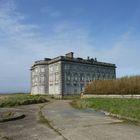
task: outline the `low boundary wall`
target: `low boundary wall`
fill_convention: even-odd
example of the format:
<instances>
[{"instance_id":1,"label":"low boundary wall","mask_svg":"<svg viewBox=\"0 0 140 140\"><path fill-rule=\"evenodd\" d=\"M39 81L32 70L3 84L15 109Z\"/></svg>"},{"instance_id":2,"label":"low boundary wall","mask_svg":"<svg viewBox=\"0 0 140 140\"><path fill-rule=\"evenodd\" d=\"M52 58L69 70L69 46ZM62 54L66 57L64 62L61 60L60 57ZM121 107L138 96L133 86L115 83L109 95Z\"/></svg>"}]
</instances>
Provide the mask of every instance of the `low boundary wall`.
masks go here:
<instances>
[{"instance_id":1,"label":"low boundary wall","mask_svg":"<svg viewBox=\"0 0 140 140\"><path fill-rule=\"evenodd\" d=\"M81 95L81 98L135 98L140 99L140 95L98 95L84 94L86 95Z\"/></svg>"}]
</instances>

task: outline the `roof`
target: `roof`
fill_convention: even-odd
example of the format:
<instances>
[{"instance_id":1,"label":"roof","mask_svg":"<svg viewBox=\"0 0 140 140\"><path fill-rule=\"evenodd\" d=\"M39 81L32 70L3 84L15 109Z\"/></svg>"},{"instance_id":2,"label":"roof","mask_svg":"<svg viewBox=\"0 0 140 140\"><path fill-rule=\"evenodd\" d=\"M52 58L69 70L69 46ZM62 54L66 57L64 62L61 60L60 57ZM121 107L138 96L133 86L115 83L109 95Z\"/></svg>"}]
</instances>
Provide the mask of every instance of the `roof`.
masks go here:
<instances>
[{"instance_id":1,"label":"roof","mask_svg":"<svg viewBox=\"0 0 140 140\"><path fill-rule=\"evenodd\" d=\"M116 68L116 65L111 63L101 62L97 61L96 57L95 59L91 58L90 60L88 56L88 59L79 58L75 58L72 56L73 57L64 56L60 56L52 59L48 58L44 58L44 60L35 61L35 62L31 68L31 69L36 66L39 65L47 65L61 61L71 62L75 63L79 63L93 65L104 66L108 67L112 67Z\"/></svg>"}]
</instances>

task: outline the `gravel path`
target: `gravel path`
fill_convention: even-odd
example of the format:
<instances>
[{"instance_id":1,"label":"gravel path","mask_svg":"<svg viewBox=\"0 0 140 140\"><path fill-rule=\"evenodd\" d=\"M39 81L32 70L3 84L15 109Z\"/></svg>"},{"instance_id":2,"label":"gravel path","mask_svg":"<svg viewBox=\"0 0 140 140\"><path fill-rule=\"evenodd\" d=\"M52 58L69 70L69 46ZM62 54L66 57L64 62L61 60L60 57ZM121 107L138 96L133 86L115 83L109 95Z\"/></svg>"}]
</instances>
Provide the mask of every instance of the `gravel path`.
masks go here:
<instances>
[{"instance_id":1,"label":"gravel path","mask_svg":"<svg viewBox=\"0 0 140 140\"><path fill-rule=\"evenodd\" d=\"M91 109L81 110L77 110L73 108L69 105L69 101L60 101L58 100L44 107L43 112L46 117L51 121L51 123L55 129L59 130L59 131L63 136L69 140L140 140L140 126L129 124L124 123L120 120L113 118L104 115L104 113L98 112L96 112Z\"/></svg>"},{"instance_id":2,"label":"gravel path","mask_svg":"<svg viewBox=\"0 0 140 140\"><path fill-rule=\"evenodd\" d=\"M4 110L13 110L19 112L20 112L26 115L26 117L22 119L18 120L1 123L0 124L0 140L63 140L63 137L58 135L58 134L48 127L47 125L38 123L37 119L38 115L39 107L41 105L37 104L35 105L30 105L22 106L10 109L6 109ZM0 108L1 109L5 109L3 108Z\"/></svg>"},{"instance_id":3,"label":"gravel path","mask_svg":"<svg viewBox=\"0 0 140 140\"><path fill-rule=\"evenodd\" d=\"M77 110L71 107L69 104L70 101L62 100L56 100L51 103L47 104L42 108L42 112L43 114L50 122L51 127L46 124L42 124L38 123L37 118L39 110L40 104L36 105L28 105L9 109L25 114L26 116L25 118L18 120L1 123L0 124L0 140L140 140L140 126L129 124L124 123L120 120L116 119L106 116L102 113L89 109L83 110ZM1 107L0 110L2 109Z\"/></svg>"}]
</instances>

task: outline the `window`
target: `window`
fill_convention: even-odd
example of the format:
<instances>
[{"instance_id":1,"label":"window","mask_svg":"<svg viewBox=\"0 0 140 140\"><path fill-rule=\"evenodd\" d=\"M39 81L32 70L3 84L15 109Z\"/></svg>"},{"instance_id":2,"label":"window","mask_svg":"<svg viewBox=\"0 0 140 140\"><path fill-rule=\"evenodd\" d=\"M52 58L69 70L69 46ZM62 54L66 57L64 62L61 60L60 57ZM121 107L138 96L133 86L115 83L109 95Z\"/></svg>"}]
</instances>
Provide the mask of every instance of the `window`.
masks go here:
<instances>
[{"instance_id":1,"label":"window","mask_svg":"<svg viewBox=\"0 0 140 140\"><path fill-rule=\"evenodd\" d=\"M92 78L92 80L95 80L95 75L93 73Z\"/></svg>"},{"instance_id":2,"label":"window","mask_svg":"<svg viewBox=\"0 0 140 140\"><path fill-rule=\"evenodd\" d=\"M67 75L67 80L70 81L70 74Z\"/></svg>"},{"instance_id":3,"label":"window","mask_svg":"<svg viewBox=\"0 0 140 140\"><path fill-rule=\"evenodd\" d=\"M38 71L38 67L35 68L35 73L39 72Z\"/></svg>"},{"instance_id":4,"label":"window","mask_svg":"<svg viewBox=\"0 0 140 140\"><path fill-rule=\"evenodd\" d=\"M74 80L77 81L78 81L78 74L74 74Z\"/></svg>"},{"instance_id":5,"label":"window","mask_svg":"<svg viewBox=\"0 0 140 140\"><path fill-rule=\"evenodd\" d=\"M40 82L43 83L45 82L45 77L40 77Z\"/></svg>"},{"instance_id":6,"label":"window","mask_svg":"<svg viewBox=\"0 0 140 140\"><path fill-rule=\"evenodd\" d=\"M87 81L90 81L90 75L88 73L86 80L87 78Z\"/></svg>"},{"instance_id":7,"label":"window","mask_svg":"<svg viewBox=\"0 0 140 140\"><path fill-rule=\"evenodd\" d=\"M33 79L32 79L32 83L33 85L35 80Z\"/></svg>"},{"instance_id":8,"label":"window","mask_svg":"<svg viewBox=\"0 0 140 140\"><path fill-rule=\"evenodd\" d=\"M32 71L32 78L35 74L35 71Z\"/></svg>"},{"instance_id":9,"label":"window","mask_svg":"<svg viewBox=\"0 0 140 140\"><path fill-rule=\"evenodd\" d=\"M98 81L100 78L100 74L98 74L97 77Z\"/></svg>"},{"instance_id":10,"label":"window","mask_svg":"<svg viewBox=\"0 0 140 140\"><path fill-rule=\"evenodd\" d=\"M55 79L53 79L53 74L50 74L49 79L50 83L51 82Z\"/></svg>"},{"instance_id":11,"label":"window","mask_svg":"<svg viewBox=\"0 0 140 140\"><path fill-rule=\"evenodd\" d=\"M65 64L65 69L69 69L71 67L67 64Z\"/></svg>"},{"instance_id":12,"label":"window","mask_svg":"<svg viewBox=\"0 0 140 140\"><path fill-rule=\"evenodd\" d=\"M40 88L40 92L43 93L45 92L45 90L44 86L41 86Z\"/></svg>"},{"instance_id":13,"label":"window","mask_svg":"<svg viewBox=\"0 0 140 140\"><path fill-rule=\"evenodd\" d=\"M80 81L84 81L84 74L80 74Z\"/></svg>"},{"instance_id":14,"label":"window","mask_svg":"<svg viewBox=\"0 0 140 140\"><path fill-rule=\"evenodd\" d=\"M41 67L40 71L43 72L45 72L45 68L43 67Z\"/></svg>"},{"instance_id":15,"label":"window","mask_svg":"<svg viewBox=\"0 0 140 140\"><path fill-rule=\"evenodd\" d=\"M59 79L59 73L57 71L55 74L55 81L58 81Z\"/></svg>"},{"instance_id":16,"label":"window","mask_svg":"<svg viewBox=\"0 0 140 140\"><path fill-rule=\"evenodd\" d=\"M81 89L80 88L81 92L84 91L84 85L82 84L80 85Z\"/></svg>"},{"instance_id":17,"label":"window","mask_svg":"<svg viewBox=\"0 0 140 140\"><path fill-rule=\"evenodd\" d=\"M59 66L57 64L55 67L56 72L57 71L59 70Z\"/></svg>"},{"instance_id":18,"label":"window","mask_svg":"<svg viewBox=\"0 0 140 140\"><path fill-rule=\"evenodd\" d=\"M50 66L49 68L50 72L53 72L53 66Z\"/></svg>"},{"instance_id":19,"label":"window","mask_svg":"<svg viewBox=\"0 0 140 140\"><path fill-rule=\"evenodd\" d=\"M71 79L71 74L67 72L65 74L65 79L66 81L70 81Z\"/></svg>"},{"instance_id":20,"label":"window","mask_svg":"<svg viewBox=\"0 0 140 140\"><path fill-rule=\"evenodd\" d=\"M74 84L74 87L77 87L77 84Z\"/></svg>"},{"instance_id":21,"label":"window","mask_svg":"<svg viewBox=\"0 0 140 140\"><path fill-rule=\"evenodd\" d=\"M35 82L38 82L38 77L35 77Z\"/></svg>"},{"instance_id":22,"label":"window","mask_svg":"<svg viewBox=\"0 0 140 140\"><path fill-rule=\"evenodd\" d=\"M103 74L103 80L105 80L105 74Z\"/></svg>"}]
</instances>

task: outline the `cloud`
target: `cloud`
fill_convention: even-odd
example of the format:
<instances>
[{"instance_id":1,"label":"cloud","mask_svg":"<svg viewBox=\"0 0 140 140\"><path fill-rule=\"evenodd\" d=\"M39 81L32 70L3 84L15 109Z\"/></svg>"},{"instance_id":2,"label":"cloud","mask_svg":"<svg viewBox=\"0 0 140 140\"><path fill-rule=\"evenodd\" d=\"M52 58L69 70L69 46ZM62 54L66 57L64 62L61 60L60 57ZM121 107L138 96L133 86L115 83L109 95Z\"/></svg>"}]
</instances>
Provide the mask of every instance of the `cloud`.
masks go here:
<instances>
[{"instance_id":1,"label":"cloud","mask_svg":"<svg viewBox=\"0 0 140 140\"><path fill-rule=\"evenodd\" d=\"M35 60L42 59L45 57L55 57L60 55L64 55L66 53L71 51L75 52L76 57L77 56L86 58L87 56L96 57L102 61L109 62L117 64L118 68L118 73L117 71L118 76L133 74L138 74L140 67L138 60L140 60L140 54L139 56L140 49L139 44L140 46L140 42L138 39L137 41L132 39L133 33L128 31L119 36L117 41L113 42L113 46L106 47L102 47L96 46L94 42L95 38L90 35L91 31L85 27L79 26L76 22L63 20L51 25L53 26L48 31L47 28L45 34L41 32L41 26L34 24L26 24L26 15L20 14L16 8L16 4L14 0L2 0L0 3L0 62L1 66L0 73L2 73L0 77L0 92L5 92L26 91L30 89L30 73L29 69L32 64ZM49 10L48 16L52 16L53 10ZM106 44L102 44L106 46Z\"/></svg>"},{"instance_id":2,"label":"cloud","mask_svg":"<svg viewBox=\"0 0 140 140\"><path fill-rule=\"evenodd\" d=\"M27 91L28 88L29 90L29 70L31 63L35 57L34 57L36 53L34 51L36 47L38 47L42 45L41 41L39 41L37 33L38 26L34 25L27 24L23 24L22 22L27 17L25 17L16 11L16 6L13 0L8 0L6 1L2 0L4 1L0 1L0 60L1 66L0 73L2 73L0 77L0 92L7 91L11 90L11 92L18 91Z\"/></svg>"},{"instance_id":3,"label":"cloud","mask_svg":"<svg viewBox=\"0 0 140 140\"><path fill-rule=\"evenodd\" d=\"M104 60L115 63L116 64L118 68L117 69L117 75L118 77L128 75L135 75L140 74L139 72L140 66L138 62L139 59L140 61L140 54L139 56L140 49L139 44L140 46L140 41L133 39L134 34L131 32L127 32L123 34L122 34L116 42L114 42L114 45L108 50L105 49L101 50L100 54L97 55L100 56L101 56L102 60Z\"/></svg>"}]
</instances>

